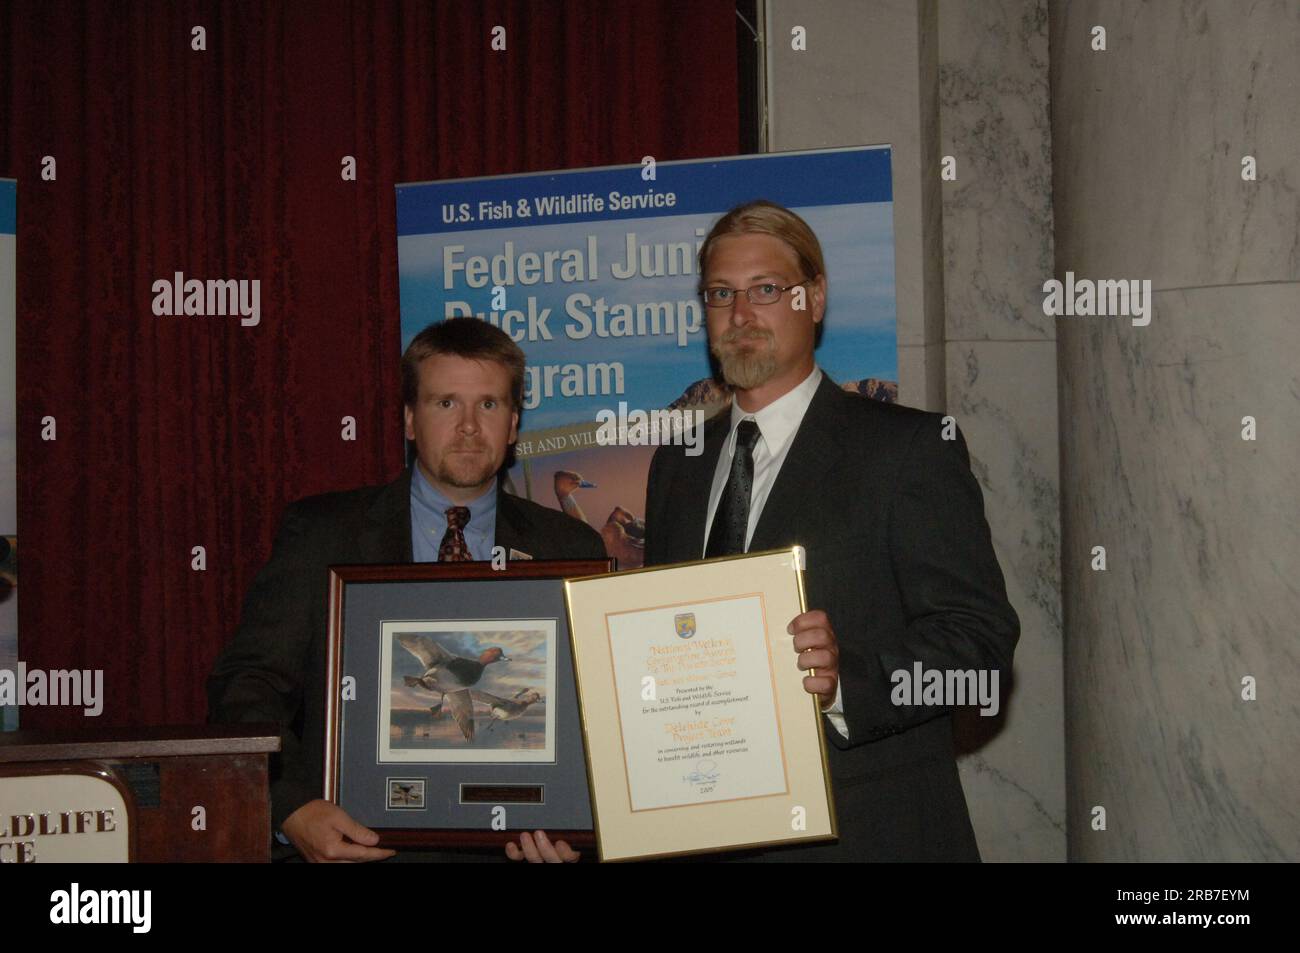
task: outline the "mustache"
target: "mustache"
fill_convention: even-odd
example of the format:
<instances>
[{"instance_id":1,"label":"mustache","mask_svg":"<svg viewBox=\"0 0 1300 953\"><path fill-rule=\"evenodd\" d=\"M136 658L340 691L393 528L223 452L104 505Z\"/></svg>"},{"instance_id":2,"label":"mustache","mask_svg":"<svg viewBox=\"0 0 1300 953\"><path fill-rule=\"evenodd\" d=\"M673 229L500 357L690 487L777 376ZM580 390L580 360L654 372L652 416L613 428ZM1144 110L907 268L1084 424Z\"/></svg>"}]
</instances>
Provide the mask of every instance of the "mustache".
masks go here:
<instances>
[{"instance_id":1,"label":"mustache","mask_svg":"<svg viewBox=\"0 0 1300 953\"><path fill-rule=\"evenodd\" d=\"M756 328L731 328L724 332L717 341L717 346L724 347L745 340L753 340L771 342L775 339L772 332L764 329Z\"/></svg>"}]
</instances>

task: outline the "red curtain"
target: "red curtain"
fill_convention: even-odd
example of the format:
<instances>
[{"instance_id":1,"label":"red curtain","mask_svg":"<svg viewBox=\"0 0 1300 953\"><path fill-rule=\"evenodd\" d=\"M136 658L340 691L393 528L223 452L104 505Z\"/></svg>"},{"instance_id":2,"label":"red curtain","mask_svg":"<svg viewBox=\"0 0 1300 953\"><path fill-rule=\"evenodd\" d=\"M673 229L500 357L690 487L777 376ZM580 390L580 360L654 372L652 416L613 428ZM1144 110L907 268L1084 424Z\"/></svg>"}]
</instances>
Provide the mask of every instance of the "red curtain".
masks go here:
<instances>
[{"instance_id":1,"label":"red curtain","mask_svg":"<svg viewBox=\"0 0 1300 953\"><path fill-rule=\"evenodd\" d=\"M19 656L31 669L103 669L106 725L185 723L205 718L204 682L213 660L236 626L244 591L266 557L283 503L304 495L388 480L402 468L394 183L736 153L738 144L735 16L730 2L669 2L245 3L55 3L15 0L0 8L0 173L18 184ZM177 273L196 278L261 279L261 324L244 328L237 317L155 316L152 283ZM31 708L20 713L23 728L85 725L80 708ZM345 156L356 157L357 181L340 177ZM344 416L356 418L356 441L341 439ZM505 52L490 49L495 26L505 27ZM41 439L45 417L54 418L57 440ZM204 27L206 50L195 50L195 27ZM193 568L198 545L206 551L206 569Z\"/></svg>"}]
</instances>

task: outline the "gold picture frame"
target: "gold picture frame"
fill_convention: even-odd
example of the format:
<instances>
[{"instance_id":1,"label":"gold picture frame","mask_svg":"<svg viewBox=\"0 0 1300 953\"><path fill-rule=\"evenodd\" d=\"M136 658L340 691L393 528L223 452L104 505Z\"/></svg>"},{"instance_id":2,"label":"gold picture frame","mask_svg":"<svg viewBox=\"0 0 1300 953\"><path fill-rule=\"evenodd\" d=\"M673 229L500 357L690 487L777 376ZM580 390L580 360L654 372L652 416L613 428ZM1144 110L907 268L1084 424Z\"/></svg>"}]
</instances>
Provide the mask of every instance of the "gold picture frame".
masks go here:
<instances>
[{"instance_id":1,"label":"gold picture frame","mask_svg":"<svg viewBox=\"0 0 1300 953\"><path fill-rule=\"evenodd\" d=\"M835 839L837 827L818 700L806 692L786 624L807 607L803 583L804 549L789 549L567 580L565 594L595 826L601 859L618 861L704 853Z\"/></svg>"}]
</instances>

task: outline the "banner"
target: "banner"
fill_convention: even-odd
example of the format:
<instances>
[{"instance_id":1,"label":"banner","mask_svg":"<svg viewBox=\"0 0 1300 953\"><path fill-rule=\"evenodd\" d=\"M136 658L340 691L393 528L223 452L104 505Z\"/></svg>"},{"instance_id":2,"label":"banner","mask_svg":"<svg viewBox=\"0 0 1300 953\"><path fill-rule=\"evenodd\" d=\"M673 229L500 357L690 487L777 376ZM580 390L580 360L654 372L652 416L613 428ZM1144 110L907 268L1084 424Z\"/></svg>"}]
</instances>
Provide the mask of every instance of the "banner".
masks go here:
<instances>
[{"instance_id":1,"label":"banner","mask_svg":"<svg viewBox=\"0 0 1300 953\"><path fill-rule=\"evenodd\" d=\"M511 334L527 355L526 391L515 461L507 476L511 492L564 511L596 528L623 569L641 565L646 474L657 443L686 441L673 429L686 410L709 416L729 406L730 395L711 375L703 304L698 293L697 250L719 215L742 202L764 197L793 209L808 221L822 243L830 291L817 362L838 384L868 396L892 401L898 392L890 147L880 146L719 159L667 162L537 174L442 181L396 187L402 347L430 322L467 316L487 320Z\"/></svg>"},{"instance_id":2,"label":"banner","mask_svg":"<svg viewBox=\"0 0 1300 953\"><path fill-rule=\"evenodd\" d=\"M16 357L16 180L0 178L0 669L17 670L17 595ZM16 705L0 706L0 730L11 730L17 728L18 710Z\"/></svg>"}]
</instances>

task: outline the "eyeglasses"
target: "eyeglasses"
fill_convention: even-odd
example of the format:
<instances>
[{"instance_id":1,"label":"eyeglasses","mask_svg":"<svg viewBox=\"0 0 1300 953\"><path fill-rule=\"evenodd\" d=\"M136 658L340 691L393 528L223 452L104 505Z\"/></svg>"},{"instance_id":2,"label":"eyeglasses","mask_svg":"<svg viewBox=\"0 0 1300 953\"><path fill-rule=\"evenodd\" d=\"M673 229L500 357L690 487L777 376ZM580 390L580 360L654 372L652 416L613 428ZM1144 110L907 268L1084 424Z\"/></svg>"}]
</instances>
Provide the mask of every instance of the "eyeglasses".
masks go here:
<instances>
[{"instance_id":1,"label":"eyeglasses","mask_svg":"<svg viewBox=\"0 0 1300 953\"><path fill-rule=\"evenodd\" d=\"M752 305L769 305L778 302L784 293L796 287L807 284L814 279L805 279L799 282L782 287L770 282L753 285L745 289L734 289L727 287L711 287L702 289L701 293L706 306L714 308L730 307L734 305L737 292L742 290Z\"/></svg>"}]
</instances>

